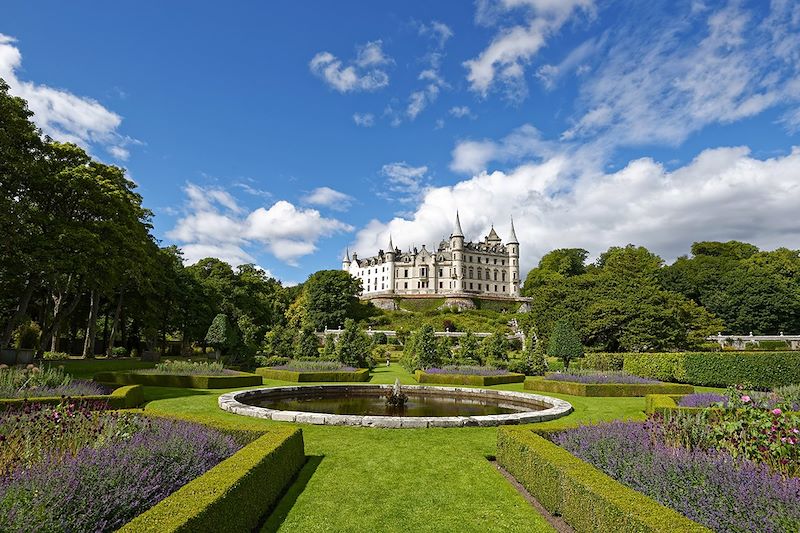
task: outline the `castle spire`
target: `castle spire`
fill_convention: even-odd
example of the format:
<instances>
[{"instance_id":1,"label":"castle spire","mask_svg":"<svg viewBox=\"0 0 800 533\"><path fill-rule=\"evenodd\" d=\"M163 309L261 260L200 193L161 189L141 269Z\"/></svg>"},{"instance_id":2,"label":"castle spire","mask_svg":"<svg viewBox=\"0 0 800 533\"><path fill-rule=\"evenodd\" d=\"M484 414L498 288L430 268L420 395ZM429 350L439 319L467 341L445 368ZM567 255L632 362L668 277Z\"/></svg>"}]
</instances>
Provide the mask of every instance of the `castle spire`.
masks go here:
<instances>
[{"instance_id":1,"label":"castle spire","mask_svg":"<svg viewBox=\"0 0 800 533\"><path fill-rule=\"evenodd\" d=\"M346 252L342 260L344 262L351 262L350 256L349 253L349 247L346 247Z\"/></svg>"},{"instance_id":2,"label":"castle spire","mask_svg":"<svg viewBox=\"0 0 800 533\"><path fill-rule=\"evenodd\" d=\"M513 215L511 218L511 231L509 239L508 244L519 244L518 238L517 237L515 231L513 220Z\"/></svg>"},{"instance_id":3,"label":"castle spire","mask_svg":"<svg viewBox=\"0 0 800 533\"><path fill-rule=\"evenodd\" d=\"M456 218L453 232L452 237L464 237L460 222L458 210L456 213Z\"/></svg>"},{"instance_id":4,"label":"castle spire","mask_svg":"<svg viewBox=\"0 0 800 533\"><path fill-rule=\"evenodd\" d=\"M388 247L389 251L394 252L395 248L393 244L391 234L389 234L389 243Z\"/></svg>"}]
</instances>

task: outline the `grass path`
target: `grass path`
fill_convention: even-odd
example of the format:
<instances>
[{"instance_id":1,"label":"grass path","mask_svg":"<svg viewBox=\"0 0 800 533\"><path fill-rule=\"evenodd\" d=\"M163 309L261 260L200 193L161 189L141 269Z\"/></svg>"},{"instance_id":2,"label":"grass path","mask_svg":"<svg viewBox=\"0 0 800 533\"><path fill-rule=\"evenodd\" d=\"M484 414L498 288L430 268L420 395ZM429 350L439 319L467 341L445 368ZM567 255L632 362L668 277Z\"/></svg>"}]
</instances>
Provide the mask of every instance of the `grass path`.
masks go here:
<instances>
[{"instance_id":1,"label":"grass path","mask_svg":"<svg viewBox=\"0 0 800 533\"><path fill-rule=\"evenodd\" d=\"M495 453L496 428L438 428L418 430L398 430L302 425L309 462L297 481L266 523L262 531L303 532L366 531L396 532L435 531L484 532L488 531L527 532L553 531L541 515L522 498L485 457ZM194 390L146 387L147 411L180 416L222 419L243 427L263 427L279 423L229 414L216 407L217 396L225 391ZM561 421L597 421L621 418L642 418L643 398L585 398L553 394L571 402L576 411ZM415 383L412 376L397 364L375 368L372 383L393 383L396 377L406 384ZM522 383L492 387L507 390L522 390ZM266 385L279 385L287 382L268 381Z\"/></svg>"}]
</instances>

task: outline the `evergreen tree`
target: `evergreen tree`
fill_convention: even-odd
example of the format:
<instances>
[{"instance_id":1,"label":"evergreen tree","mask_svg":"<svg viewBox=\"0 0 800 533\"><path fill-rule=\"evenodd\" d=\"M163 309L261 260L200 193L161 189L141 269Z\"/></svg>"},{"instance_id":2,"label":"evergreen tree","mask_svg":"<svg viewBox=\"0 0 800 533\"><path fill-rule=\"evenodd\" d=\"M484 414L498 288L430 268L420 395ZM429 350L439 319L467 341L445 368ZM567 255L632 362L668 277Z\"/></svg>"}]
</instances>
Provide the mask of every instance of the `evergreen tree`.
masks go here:
<instances>
[{"instance_id":1,"label":"evergreen tree","mask_svg":"<svg viewBox=\"0 0 800 533\"><path fill-rule=\"evenodd\" d=\"M351 319L346 319L344 325L344 330L340 336L336 347L337 359L344 364L358 368L370 368L374 367L374 361L371 356L370 350L371 344L369 337L359 328L355 321Z\"/></svg>"},{"instance_id":2,"label":"evergreen tree","mask_svg":"<svg viewBox=\"0 0 800 533\"><path fill-rule=\"evenodd\" d=\"M564 364L564 368L568 369L571 360L579 358L583 355L583 347L577 332L571 324L565 320L559 320L554 327L550 337L547 353L552 356L559 357Z\"/></svg>"},{"instance_id":3,"label":"evergreen tree","mask_svg":"<svg viewBox=\"0 0 800 533\"><path fill-rule=\"evenodd\" d=\"M313 329L307 328L302 328L297 333L295 337L294 348L294 354L296 358L307 359L318 359L320 355L319 350L319 341L316 334Z\"/></svg>"},{"instance_id":4,"label":"evergreen tree","mask_svg":"<svg viewBox=\"0 0 800 533\"><path fill-rule=\"evenodd\" d=\"M226 353L235 347L238 342L238 335L225 314L221 313L216 315L208 329L205 339L207 343L223 354L228 354Z\"/></svg>"},{"instance_id":5,"label":"evergreen tree","mask_svg":"<svg viewBox=\"0 0 800 533\"><path fill-rule=\"evenodd\" d=\"M508 342L504 334L500 332L496 332L483 340L481 344L480 351L481 359L484 364L502 363L508 361L508 351L509 349Z\"/></svg>"},{"instance_id":6,"label":"evergreen tree","mask_svg":"<svg viewBox=\"0 0 800 533\"><path fill-rule=\"evenodd\" d=\"M323 347L322 356L322 360L333 361L337 359L336 346L336 338L334 334L329 334L325 337L325 341Z\"/></svg>"},{"instance_id":7,"label":"evergreen tree","mask_svg":"<svg viewBox=\"0 0 800 533\"><path fill-rule=\"evenodd\" d=\"M546 353L544 349L544 344L538 337L535 328L531 328L526 338L525 349L526 375L543 375L547 368Z\"/></svg>"},{"instance_id":8,"label":"evergreen tree","mask_svg":"<svg viewBox=\"0 0 800 533\"><path fill-rule=\"evenodd\" d=\"M463 364L478 364L480 361L478 351L479 344L477 339L471 330L467 330L464 336L460 337L459 342L459 362Z\"/></svg>"}]
</instances>

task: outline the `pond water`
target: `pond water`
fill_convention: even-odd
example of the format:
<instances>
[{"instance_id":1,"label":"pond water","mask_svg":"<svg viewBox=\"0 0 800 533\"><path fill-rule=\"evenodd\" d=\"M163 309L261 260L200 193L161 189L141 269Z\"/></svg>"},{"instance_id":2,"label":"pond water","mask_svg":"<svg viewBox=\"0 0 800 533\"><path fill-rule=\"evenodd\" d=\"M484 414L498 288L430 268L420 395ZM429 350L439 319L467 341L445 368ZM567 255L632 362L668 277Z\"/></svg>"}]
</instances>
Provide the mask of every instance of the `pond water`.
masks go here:
<instances>
[{"instance_id":1,"label":"pond water","mask_svg":"<svg viewBox=\"0 0 800 533\"><path fill-rule=\"evenodd\" d=\"M254 406L286 411L295 411L349 415L376 416L439 417L478 416L516 413L523 411L545 410L545 407L533 407L529 404L521 405L485 398L472 398L441 396L426 394L417 394L407 391L408 400L404 408L400 409L387 406L384 394L358 394L342 393L338 395L305 395L275 399L258 397L243 399L242 402Z\"/></svg>"}]
</instances>

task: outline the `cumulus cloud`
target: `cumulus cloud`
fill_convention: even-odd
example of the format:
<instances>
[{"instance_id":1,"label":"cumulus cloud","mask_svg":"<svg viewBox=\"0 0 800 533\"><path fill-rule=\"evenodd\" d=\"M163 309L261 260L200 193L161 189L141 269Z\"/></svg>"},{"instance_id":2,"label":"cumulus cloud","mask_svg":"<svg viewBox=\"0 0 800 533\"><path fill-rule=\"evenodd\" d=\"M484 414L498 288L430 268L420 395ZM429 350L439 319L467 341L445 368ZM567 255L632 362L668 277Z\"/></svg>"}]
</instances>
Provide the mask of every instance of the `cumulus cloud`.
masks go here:
<instances>
[{"instance_id":1,"label":"cumulus cloud","mask_svg":"<svg viewBox=\"0 0 800 533\"><path fill-rule=\"evenodd\" d=\"M315 189L305 196L303 201L308 204L321 206L340 211L345 211L349 208L353 201L353 197L329 187L324 186Z\"/></svg>"},{"instance_id":2,"label":"cumulus cloud","mask_svg":"<svg viewBox=\"0 0 800 533\"><path fill-rule=\"evenodd\" d=\"M389 76L381 67L392 60L383 53L381 40L376 40L357 47L357 56L346 65L332 53L325 51L317 53L308 64L312 73L320 78L334 89L341 93L364 91L373 91L386 87L389 83Z\"/></svg>"},{"instance_id":3,"label":"cumulus cloud","mask_svg":"<svg viewBox=\"0 0 800 533\"><path fill-rule=\"evenodd\" d=\"M514 131L499 141L489 139L477 140L462 140L458 142L452 152L451 170L461 173L476 173L487 168L488 162L495 161L505 163L517 161L530 156L540 157L554 153L557 149L556 143L542 139L541 132L528 123L514 130Z\"/></svg>"},{"instance_id":4,"label":"cumulus cloud","mask_svg":"<svg viewBox=\"0 0 800 533\"><path fill-rule=\"evenodd\" d=\"M336 219L323 217L317 210L299 208L284 200L279 200L268 208L260 207L250 212L240 207L230 194L220 188L205 188L189 183L184 190L187 196L187 203L184 214L166 236L180 243L188 263L210 255L222 258L234 265L253 262L252 248L262 246L277 258L291 265L296 265L299 258L314 252L318 241L335 233L352 231L353 227Z\"/></svg>"},{"instance_id":5,"label":"cumulus cloud","mask_svg":"<svg viewBox=\"0 0 800 533\"><path fill-rule=\"evenodd\" d=\"M353 120L356 125L364 127L372 127L375 122L375 118L374 114L370 113L359 113L357 112L353 114Z\"/></svg>"},{"instance_id":6,"label":"cumulus cloud","mask_svg":"<svg viewBox=\"0 0 800 533\"><path fill-rule=\"evenodd\" d=\"M354 248L361 253L372 253L383 246L390 233L399 247L433 243L450 234L455 210L460 210L462 225L468 239L481 238L493 222L503 238L509 233L508 219L513 215L521 247L521 262L524 269L533 268L543 253L558 247L582 247L596 255L611 246L632 243L646 246L669 260L687 252L691 241L742 239L768 249L800 242L800 220L796 215L796 199L800 193L800 146L784 156L765 159L754 158L746 147L725 147L703 151L690 163L671 171L650 158L635 159L617 172L584 171L575 176L569 153L557 155L535 164L524 164L509 172L483 172L453 186L428 188L416 210L408 217L397 217L386 223L373 220L358 232ZM753 206L758 206L758 216L754 216Z\"/></svg>"},{"instance_id":7,"label":"cumulus cloud","mask_svg":"<svg viewBox=\"0 0 800 533\"><path fill-rule=\"evenodd\" d=\"M476 16L479 22L494 23L501 18L512 15L514 10L523 9L527 20L526 24L501 28L490 44L476 58L465 61L464 65L468 71L467 78L473 91L484 97L499 84L510 101L521 101L527 94L527 85L524 79L525 68L534 56L546 45L549 38L577 13L590 11L593 7L593 0L504 0L496 2L483 1L479 4Z\"/></svg>"},{"instance_id":8,"label":"cumulus cloud","mask_svg":"<svg viewBox=\"0 0 800 533\"><path fill-rule=\"evenodd\" d=\"M127 146L141 143L136 140L118 133L123 118L93 99L76 95L68 91L29 81L21 80L17 75L22 63L22 55L13 37L0 33L0 77L8 83L11 93L26 100L29 108L34 114L33 121L46 135L63 142L71 142L88 149L98 146L102 148L116 159L127 160L130 154Z\"/></svg>"}]
</instances>

